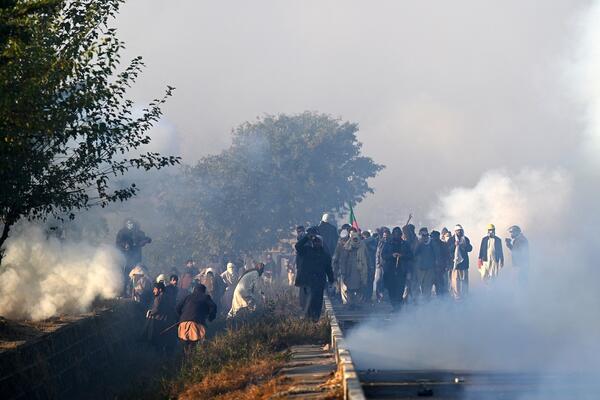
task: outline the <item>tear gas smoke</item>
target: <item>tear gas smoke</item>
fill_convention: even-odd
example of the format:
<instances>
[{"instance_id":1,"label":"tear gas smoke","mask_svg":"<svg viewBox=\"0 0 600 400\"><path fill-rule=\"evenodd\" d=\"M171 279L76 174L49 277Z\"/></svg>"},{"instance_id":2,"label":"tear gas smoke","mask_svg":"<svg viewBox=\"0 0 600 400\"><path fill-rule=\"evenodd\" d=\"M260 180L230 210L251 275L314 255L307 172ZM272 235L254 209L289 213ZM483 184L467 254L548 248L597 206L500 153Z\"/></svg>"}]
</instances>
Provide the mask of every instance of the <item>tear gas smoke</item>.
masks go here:
<instances>
[{"instance_id":1,"label":"tear gas smoke","mask_svg":"<svg viewBox=\"0 0 600 400\"><path fill-rule=\"evenodd\" d=\"M597 264L595 222L599 221L599 212L593 199L597 197L598 170L589 152L590 140L576 140L568 157L576 157L579 161L564 169L528 169L512 176L506 171L487 172L475 186L455 189L441 195L430 216L435 226L462 224L474 247L471 257L476 259L481 237L486 234L485 224L496 223L498 236L504 237L506 228L514 224L521 225L530 241L531 263L527 283L519 283L515 278L515 269L511 264L510 251L504 247L506 264L495 281L474 288L467 299L460 303L435 301L402 312L384 329L370 323L359 326L349 334L348 343L359 368L498 371L546 373L584 373L591 384L600 380L600 321L595 316L600 305L600 294L596 287L600 274ZM586 18L589 26L584 31L588 35L594 32L594 40L586 36L586 46L594 44L593 57L581 61L582 65L597 65L600 34L597 24L600 3L596 3ZM588 138L597 139L600 131L599 86L591 84L586 99L590 108ZM569 398L594 398L598 392L569 393ZM536 398L544 398L545 382L538 382L540 387ZM477 264L471 263L471 279L477 279ZM597 82L597 67L593 76L588 76L590 82Z\"/></svg>"},{"instance_id":2,"label":"tear gas smoke","mask_svg":"<svg viewBox=\"0 0 600 400\"><path fill-rule=\"evenodd\" d=\"M115 248L106 245L94 246L84 242L62 242L53 237L47 237L39 226L26 226L8 240L0 274L0 315L10 318L40 320L64 313L79 313L87 311L95 299L99 298L103 299L114 298L119 292L122 286L122 278L119 266L122 264L121 256Z\"/></svg>"},{"instance_id":3,"label":"tear gas smoke","mask_svg":"<svg viewBox=\"0 0 600 400\"><path fill-rule=\"evenodd\" d=\"M464 228L466 233L475 244L479 238L487 233L486 226L491 223L495 224L497 235L502 236L511 225L518 225L529 234L542 234L553 227L549 224L559 224L564 218L564 211L569 204L572 188L571 176L565 169L552 170L526 169L513 175L501 170L487 172L473 188L457 188L442 196L430 214L428 219L434 222L435 228L445 226L450 229L459 222Z\"/></svg>"}]
</instances>

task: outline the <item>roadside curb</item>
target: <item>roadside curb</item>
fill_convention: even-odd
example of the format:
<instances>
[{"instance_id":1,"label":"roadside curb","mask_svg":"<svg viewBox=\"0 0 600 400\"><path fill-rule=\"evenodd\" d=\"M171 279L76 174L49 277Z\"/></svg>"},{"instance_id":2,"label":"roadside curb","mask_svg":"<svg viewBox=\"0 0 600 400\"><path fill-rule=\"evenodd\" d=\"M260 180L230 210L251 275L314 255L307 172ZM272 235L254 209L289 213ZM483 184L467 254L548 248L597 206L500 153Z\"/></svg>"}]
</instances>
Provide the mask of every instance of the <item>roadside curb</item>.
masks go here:
<instances>
[{"instance_id":1,"label":"roadside curb","mask_svg":"<svg viewBox=\"0 0 600 400\"><path fill-rule=\"evenodd\" d=\"M344 400L365 400L366 398L358 377L350 352L347 346L340 326L335 314L333 307L329 298L326 295L324 299L326 314L329 319L331 328L331 345L334 351L336 362L338 366L338 370L341 371L344 396Z\"/></svg>"}]
</instances>

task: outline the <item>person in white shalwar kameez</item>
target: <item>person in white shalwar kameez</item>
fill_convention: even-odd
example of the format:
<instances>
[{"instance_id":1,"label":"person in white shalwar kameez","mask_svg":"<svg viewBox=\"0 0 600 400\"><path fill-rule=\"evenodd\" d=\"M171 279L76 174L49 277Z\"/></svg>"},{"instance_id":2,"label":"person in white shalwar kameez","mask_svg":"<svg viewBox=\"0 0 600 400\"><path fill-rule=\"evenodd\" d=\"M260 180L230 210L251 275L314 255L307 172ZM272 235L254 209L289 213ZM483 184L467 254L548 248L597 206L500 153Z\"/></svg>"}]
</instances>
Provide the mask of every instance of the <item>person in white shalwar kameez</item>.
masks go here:
<instances>
[{"instance_id":1,"label":"person in white shalwar kameez","mask_svg":"<svg viewBox=\"0 0 600 400\"><path fill-rule=\"evenodd\" d=\"M233 318L242 310L253 312L256 310L262 298L262 291L263 287L262 280L262 275L264 271L264 263L258 263L255 269L252 269L245 272L239 280L234 291L231 309L228 314L228 318Z\"/></svg>"},{"instance_id":2,"label":"person in white shalwar kameez","mask_svg":"<svg viewBox=\"0 0 600 400\"><path fill-rule=\"evenodd\" d=\"M497 277L500 269L504 266L504 259L502 245L502 240L495 235L495 226L492 224L488 224L488 235L483 238L481 243L478 263L479 271L483 280L485 281L489 281Z\"/></svg>"}]
</instances>

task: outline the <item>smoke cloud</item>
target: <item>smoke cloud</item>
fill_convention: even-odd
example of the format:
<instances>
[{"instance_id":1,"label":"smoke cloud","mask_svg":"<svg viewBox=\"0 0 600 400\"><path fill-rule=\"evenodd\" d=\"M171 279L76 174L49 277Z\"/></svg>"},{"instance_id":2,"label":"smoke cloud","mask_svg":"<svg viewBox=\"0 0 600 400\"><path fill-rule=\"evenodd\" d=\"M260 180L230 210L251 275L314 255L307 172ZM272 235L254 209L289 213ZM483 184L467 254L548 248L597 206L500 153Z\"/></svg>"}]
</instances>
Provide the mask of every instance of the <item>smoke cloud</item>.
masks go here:
<instances>
[{"instance_id":1,"label":"smoke cloud","mask_svg":"<svg viewBox=\"0 0 600 400\"><path fill-rule=\"evenodd\" d=\"M83 242L62 242L53 237L47 238L40 226L25 226L7 241L6 253L0 274L0 315L10 318L40 320L65 313L79 313L88 311L94 299L107 299L117 297L122 286L122 276L119 268L122 263L121 256L115 248L104 245L96 246Z\"/></svg>"}]
</instances>

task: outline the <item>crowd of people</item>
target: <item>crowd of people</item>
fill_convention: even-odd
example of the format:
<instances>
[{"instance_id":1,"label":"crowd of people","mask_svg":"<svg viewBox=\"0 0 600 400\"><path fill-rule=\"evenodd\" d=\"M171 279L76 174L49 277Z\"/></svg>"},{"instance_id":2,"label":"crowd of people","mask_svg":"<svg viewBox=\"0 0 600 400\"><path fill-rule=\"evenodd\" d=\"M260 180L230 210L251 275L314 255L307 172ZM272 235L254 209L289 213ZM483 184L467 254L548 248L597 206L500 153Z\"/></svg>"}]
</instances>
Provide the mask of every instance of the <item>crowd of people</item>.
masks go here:
<instances>
[{"instance_id":1,"label":"crowd of people","mask_svg":"<svg viewBox=\"0 0 600 400\"><path fill-rule=\"evenodd\" d=\"M373 231L361 230L346 223L338 230L325 213L319 225L305 229L303 225L296 228L298 240L295 246L296 254L296 272L295 285L300 287L300 302L308 318L317 319L320 314L324 290L329 286L332 296L338 296L342 302L352 308L361 303L390 302L394 310L399 310L403 304L426 301L434 297L450 297L459 301L467 295L469 286L469 255L474 249L461 224L452 229L430 230L426 227L421 227L417 234L415 226L409 223L392 229L383 226ZM489 223L486 235L482 238L479 250L477 267L483 280L488 283L496 278L504 266L505 260L502 240L496 234L496 227ZM518 225L508 228L509 237L503 242L512 254L512 264L521 281L526 279L529 263L529 243Z\"/></svg>"},{"instance_id":2,"label":"crowd of people","mask_svg":"<svg viewBox=\"0 0 600 400\"><path fill-rule=\"evenodd\" d=\"M139 229L139 225L129 219L117 236L117 245L125 255L127 276L125 295L142 304L147 310L143 337L155 346L168 351L175 348L179 338L187 352L206 337L206 324L220 314L232 319L255 312L264 301L264 287L276 285L295 286L299 288L299 301L306 318L315 321L321 317L324 293L327 289L331 297L352 308L359 304L389 302L395 311L400 310L403 304L427 301L433 297L445 297L461 300L467 295L469 286L469 255L474 249L461 224L452 229L431 230L422 226L417 233L414 225L407 222L404 226L391 229L382 227L372 231L345 224L338 230L329 214L324 214L319 225L306 229L301 225L296 228L294 246L274 259L270 252L263 253L259 262L250 257L245 260L214 260L205 267L199 269L193 259L188 259L182 271L174 268L153 278L142 263L141 248L152 240ZM512 254L512 264L522 281L526 278L529 261L529 244L518 225L508 229L510 237L503 242L496 234L496 227L491 223L480 243L477 267L484 281L492 282L505 265L504 244Z\"/></svg>"}]
</instances>

